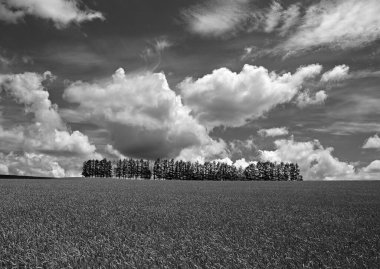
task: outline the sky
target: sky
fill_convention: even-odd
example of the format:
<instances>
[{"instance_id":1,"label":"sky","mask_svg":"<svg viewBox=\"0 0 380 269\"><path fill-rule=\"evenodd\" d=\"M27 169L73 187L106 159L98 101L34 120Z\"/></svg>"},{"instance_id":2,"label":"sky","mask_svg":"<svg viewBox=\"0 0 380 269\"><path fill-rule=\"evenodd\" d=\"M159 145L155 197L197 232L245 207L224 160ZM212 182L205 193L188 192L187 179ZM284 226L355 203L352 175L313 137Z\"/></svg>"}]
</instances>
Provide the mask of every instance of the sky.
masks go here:
<instances>
[{"instance_id":1,"label":"sky","mask_svg":"<svg viewBox=\"0 0 380 269\"><path fill-rule=\"evenodd\" d=\"M188 161L220 161L244 167L255 161L294 162L299 164L305 180L380 180L380 16L380 2L376 0L305 0L301 1L233 0L81 0L0 0L0 174L10 174L65 177L80 175L83 160L97 158L143 158L153 160L157 158L173 158Z\"/></svg>"}]
</instances>

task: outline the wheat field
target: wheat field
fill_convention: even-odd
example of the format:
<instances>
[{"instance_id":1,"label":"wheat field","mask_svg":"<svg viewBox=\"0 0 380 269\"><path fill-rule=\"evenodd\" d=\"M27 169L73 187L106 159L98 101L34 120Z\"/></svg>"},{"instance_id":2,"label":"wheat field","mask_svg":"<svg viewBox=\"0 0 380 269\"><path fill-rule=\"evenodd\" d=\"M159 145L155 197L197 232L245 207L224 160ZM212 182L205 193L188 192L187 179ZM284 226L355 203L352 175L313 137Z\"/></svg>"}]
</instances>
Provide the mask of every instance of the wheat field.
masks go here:
<instances>
[{"instance_id":1,"label":"wheat field","mask_svg":"<svg viewBox=\"0 0 380 269\"><path fill-rule=\"evenodd\" d=\"M180 181L149 181L106 179L4 179L0 180L0 267L11 268L165 268L378 268L380 261L380 182L218 182Z\"/></svg>"}]
</instances>

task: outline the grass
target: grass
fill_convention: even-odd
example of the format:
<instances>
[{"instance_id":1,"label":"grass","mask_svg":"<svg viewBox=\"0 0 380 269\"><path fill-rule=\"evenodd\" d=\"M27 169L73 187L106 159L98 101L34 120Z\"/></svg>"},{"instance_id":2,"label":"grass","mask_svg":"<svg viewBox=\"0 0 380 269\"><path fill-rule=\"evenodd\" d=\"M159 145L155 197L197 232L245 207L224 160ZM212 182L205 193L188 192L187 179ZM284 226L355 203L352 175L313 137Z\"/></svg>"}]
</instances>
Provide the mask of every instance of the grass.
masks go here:
<instances>
[{"instance_id":1,"label":"grass","mask_svg":"<svg viewBox=\"0 0 380 269\"><path fill-rule=\"evenodd\" d=\"M378 268L380 260L380 182L192 182L170 181L135 181L104 179L62 179L58 180L16 179L2 179L0 183L0 267L31 267L60 268L64 267L143 268L356 268Z\"/></svg>"}]
</instances>

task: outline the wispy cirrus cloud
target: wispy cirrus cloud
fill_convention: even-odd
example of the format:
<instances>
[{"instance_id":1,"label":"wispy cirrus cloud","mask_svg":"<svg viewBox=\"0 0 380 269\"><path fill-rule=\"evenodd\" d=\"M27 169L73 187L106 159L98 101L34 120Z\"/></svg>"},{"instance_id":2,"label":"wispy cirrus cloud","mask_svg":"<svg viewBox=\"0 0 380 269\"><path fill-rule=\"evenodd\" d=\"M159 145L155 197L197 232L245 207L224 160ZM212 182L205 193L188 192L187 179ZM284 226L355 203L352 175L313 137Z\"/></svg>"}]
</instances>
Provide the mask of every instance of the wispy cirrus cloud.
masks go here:
<instances>
[{"instance_id":1,"label":"wispy cirrus cloud","mask_svg":"<svg viewBox=\"0 0 380 269\"><path fill-rule=\"evenodd\" d=\"M247 0L211 0L204 3L196 5L182 11L182 17L186 24L189 31L195 34L206 37L217 37L231 35L243 29L250 16L250 12L248 7L249 1Z\"/></svg>"},{"instance_id":2,"label":"wispy cirrus cloud","mask_svg":"<svg viewBox=\"0 0 380 269\"><path fill-rule=\"evenodd\" d=\"M326 47L334 49L344 49L364 46L380 38L380 18L378 15L380 12L380 2L376 0L357 1L355 0L342 0L328 1L324 0L316 4L307 7L300 23L294 30L294 31L282 44L278 46L278 49L289 52L297 52L320 47Z\"/></svg>"},{"instance_id":3,"label":"wispy cirrus cloud","mask_svg":"<svg viewBox=\"0 0 380 269\"><path fill-rule=\"evenodd\" d=\"M333 123L333 124L319 128L315 128L311 129L313 131L325 133L329 133L337 135L350 135L360 133L376 132L380 132L380 123L376 122L357 122L341 121L337 121Z\"/></svg>"},{"instance_id":4,"label":"wispy cirrus cloud","mask_svg":"<svg viewBox=\"0 0 380 269\"><path fill-rule=\"evenodd\" d=\"M229 37L241 32L261 32L280 36L280 43L272 48L264 50L266 54L282 54L287 56L304 51L321 48L338 49L346 49L362 47L372 43L380 38L380 2L376 0L359 1L353 0L337 0L329 1L325 0L309 5L303 2L299 2L287 6L280 1L272 1L269 6L259 9L255 4L245 0L228 1L224 0L210 0L205 3L190 7L182 12L182 17L189 31L195 34L205 37Z\"/></svg>"},{"instance_id":5,"label":"wispy cirrus cloud","mask_svg":"<svg viewBox=\"0 0 380 269\"><path fill-rule=\"evenodd\" d=\"M58 28L64 27L72 23L81 23L85 21L91 21L97 19L105 20L103 14L99 12L91 10L87 8L81 9L77 1L59 0L5 0L0 2L0 20L10 23L16 23L23 19L26 15L34 16L39 18L53 21Z\"/></svg>"},{"instance_id":6,"label":"wispy cirrus cloud","mask_svg":"<svg viewBox=\"0 0 380 269\"><path fill-rule=\"evenodd\" d=\"M145 61L148 64L152 62L154 63L154 66L151 68L153 71L157 69L161 63L162 59L162 55L164 51L168 49L174 45L167 37L159 37L161 38L157 38L152 42L150 42L148 46L144 48L140 55Z\"/></svg>"},{"instance_id":7,"label":"wispy cirrus cloud","mask_svg":"<svg viewBox=\"0 0 380 269\"><path fill-rule=\"evenodd\" d=\"M291 5L286 8L277 1L273 1L271 5L267 8L259 9L251 2L247 0L210 0L204 3L196 5L182 11L182 17L186 24L189 31L204 37L227 37L235 34L239 32L243 32L262 31L268 33L276 32L283 36L298 22L300 15L300 4L295 4Z\"/></svg>"},{"instance_id":8,"label":"wispy cirrus cloud","mask_svg":"<svg viewBox=\"0 0 380 269\"><path fill-rule=\"evenodd\" d=\"M294 26L298 24L300 18L301 12L301 4L298 3L285 7L278 1L272 1L271 5L267 8L259 10L256 9L252 11L251 16L252 18L250 27L246 29L249 31L262 31L268 33L277 33L282 36L286 35Z\"/></svg>"}]
</instances>

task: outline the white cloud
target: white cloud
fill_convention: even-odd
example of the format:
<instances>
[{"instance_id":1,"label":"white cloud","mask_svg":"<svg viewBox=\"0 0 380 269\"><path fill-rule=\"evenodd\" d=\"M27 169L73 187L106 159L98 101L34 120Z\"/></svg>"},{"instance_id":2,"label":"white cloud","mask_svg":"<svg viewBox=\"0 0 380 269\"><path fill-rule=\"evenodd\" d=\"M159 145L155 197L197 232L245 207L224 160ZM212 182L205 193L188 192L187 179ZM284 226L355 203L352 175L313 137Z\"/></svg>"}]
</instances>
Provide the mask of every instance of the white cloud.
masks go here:
<instances>
[{"instance_id":1,"label":"white cloud","mask_svg":"<svg viewBox=\"0 0 380 269\"><path fill-rule=\"evenodd\" d=\"M325 82L332 81L340 81L345 79L348 78L349 67L346 65L339 65L337 66L336 66L332 69L324 73L321 78L321 81Z\"/></svg>"},{"instance_id":2,"label":"white cloud","mask_svg":"<svg viewBox=\"0 0 380 269\"><path fill-rule=\"evenodd\" d=\"M226 157L227 158L213 160L216 162L219 163L224 163L226 164L235 166L236 168L240 168L244 169L250 165L251 164L255 164L258 162L252 161L246 161L246 159L244 158L237 160L234 163L230 158Z\"/></svg>"},{"instance_id":3,"label":"white cloud","mask_svg":"<svg viewBox=\"0 0 380 269\"><path fill-rule=\"evenodd\" d=\"M233 165L233 162L230 158L226 157L226 158L213 160L216 162L219 163L224 163L228 165Z\"/></svg>"},{"instance_id":4,"label":"white cloud","mask_svg":"<svg viewBox=\"0 0 380 269\"><path fill-rule=\"evenodd\" d=\"M273 50L276 52L281 51L289 55L301 51L320 47L339 48L351 48L364 46L380 38L380 19L378 15L380 11L380 2L376 0L357 1L353 0L323 0L301 9L303 3L299 2L285 7L278 1L273 1L269 7L260 10L255 4L245 0L210 0L185 10L182 15L190 32L207 37L225 37L241 31L249 32L254 31L260 31L268 33L277 33L282 36L287 36L286 40Z\"/></svg>"},{"instance_id":5,"label":"white cloud","mask_svg":"<svg viewBox=\"0 0 380 269\"><path fill-rule=\"evenodd\" d=\"M0 148L9 152L13 150L18 150L20 146L23 142L25 138L24 137L24 129L22 126L18 126L13 128L4 129L0 124Z\"/></svg>"},{"instance_id":6,"label":"white cloud","mask_svg":"<svg viewBox=\"0 0 380 269\"><path fill-rule=\"evenodd\" d=\"M297 94L306 80L313 78L320 74L323 67L317 64L298 68L294 74L288 73L279 75L274 72L270 72L263 67L258 67L249 65L245 65L240 73L233 72L226 68L222 68L215 70L210 74L196 80L189 78L186 79L178 85L180 89L186 105L192 109L192 112L201 123L211 129L217 126L227 126L234 127L243 126L247 120L261 117L262 115L278 105L290 102Z\"/></svg>"},{"instance_id":7,"label":"white cloud","mask_svg":"<svg viewBox=\"0 0 380 269\"><path fill-rule=\"evenodd\" d=\"M292 139L286 140L279 140L275 141L276 150L270 151L261 151L261 158L266 161L281 162L289 162L298 163L302 174L305 180L328 180L351 179L355 174L355 170L353 165L341 161L332 155L333 148L324 148L318 140L303 142L297 142Z\"/></svg>"},{"instance_id":8,"label":"white cloud","mask_svg":"<svg viewBox=\"0 0 380 269\"><path fill-rule=\"evenodd\" d=\"M29 171L38 175L42 175L42 170L35 170L31 167L20 167L36 165L48 169L47 174L52 175L51 170L49 165L45 166L37 164L40 162L50 163L53 168L61 174L62 169L66 169L69 174L77 173L83 160L89 158L100 158L101 156L96 153L96 147L90 143L88 137L78 131L70 132L58 113L58 107L49 100L49 94L44 88L42 83L52 77L51 72L46 72L42 75L35 73L11 74L0 74L0 91L4 90L6 94L20 104L24 105L26 113L32 114L32 122L20 125L16 125L6 128L0 125L0 134L2 150L9 152L13 151L22 152L15 154L1 155L2 162L12 164L12 169L8 167L10 173L16 173L21 174L17 171ZM16 165L19 159L19 166Z\"/></svg>"},{"instance_id":9,"label":"white cloud","mask_svg":"<svg viewBox=\"0 0 380 269\"><path fill-rule=\"evenodd\" d=\"M210 0L205 3L193 6L183 11L183 18L187 25L190 32L207 37L217 37L232 34L244 27L244 24L249 17L248 0Z\"/></svg>"},{"instance_id":10,"label":"white cloud","mask_svg":"<svg viewBox=\"0 0 380 269\"><path fill-rule=\"evenodd\" d=\"M104 151L105 151L105 153L109 155L111 158L116 159L114 158L119 159L124 159L128 157L122 154L111 145L107 144Z\"/></svg>"},{"instance_id":11,"label":"white cloud","mask_svg":"<svg viewBox=\"0 0 380 269\"><path fill-rule=\"evenodd\" d=\"M77 1L73 0L7 0L0 2L0 19L9 23L15 23L26 16L31 15L36 17L53 21L57 27L64 27L71 23L79 23L96 19L104 19L103 15L99 12L97 12L87 9L80 9Z\"/></svg>"},{"instance_id":12,"label":"white cloud","mask_svg":"<svg viewBox=\"0 0 380 269\"><path fill-rule=\"evenodd\" d=\"M102 82L89 83L78 81L69 86L64 93L64 99L72 103L78 103L78 109L65 114L73 116L77 121L81 116L83 121L88 121L103 127L109 131L113 141L112 146L126 156L147 158L168 157L180 157L186 159L192 159L196 157L209 158L224 152L225 142L211 139L203 126L198 123L190 114L190 110L182 104L181 97L171 90L163 73L150 73L126 74L124 70L120 67L111 78Z\"/></svg>"},{"instance_id":13,"label":"white cloud","mask_svg":"<svg viewBox=\"0 0 380 269\"><path fill-rule=\"evenodd\" d=\"M285 42L280 45L283 50L290 51L295 51L306 50L323 46L333 48L350 48L363 46L372 42L380 38L380 18L378 14L380 13L380 2L376 0L356 1L358 0L342 0L328 1L324 0L307 8L304 16L302 19L302 24L296 28L295 33L290 36Z\"/></svg>"},{"instance_id":14,"label":"white cloud","mask_svg":"<svg viewBox=\"0 0 380 269\"><path fill-rule=\"evenodd\" d=\"M87 156L91 156L96 151L96 147L93 145L91 145L87 136L78 131L73 131L75 132L70 133L66 131L62 131L54 130L55 134L54 135L54 141L45 141L48 150L54 150L60 152L68 152L72 154L77 154Z\"/></svg>"},{"instance_id":15,"label":"white cloud","mask_svg":"<svg viewBox=\"0 0 380 269\"><path fill-rule=\"evenodd\" d=\"M155 64L149 69L155 71L159 66L161 64L163 52L174 45L171 41L164 36L154 40L153 42L149 42L149 45L143 49L140 55L145 61L147 65L151 64Z\"/></svg>"},{"instance_id":16,"label":"white cloud","mask_svg":"<svg viewBox=\"0 0 380 269\"><path fill-rule=\"evenodd\" d=\"M250 165L251 164L255 164L258 162L252 161L248 161L244 158L238 160L236 160L234 164L237 168L242 167L240 168L244 169Z\"/></svg>"},{"instance_id":17,"label":"white cloud","mask_svg":"<svg viewBox=\"0 0 380 269\"><path fill-rule=\"evenodd\" d=\"M16 154L12 152L7 155L0 153L0 159L2 163L2 169L0 166L0 173L16 175L34 176L55 177L62 177L67 176L64 169L59 165L59 163L48 156L41 154L29 153Z\"/></svg>"},{"instance_id":18,"label":"white cloud","mask_svg":"<svg viewBox=\"0 0 380 269\"><path fill-rule=\"evenodd\" d=\"M300 8L298 4L294 4L285 9L284 10L283 6L278 2L274 0L269 8L262 11L258 11L256 14L256 18L260 18L255 21L254 29L258 30L262 30L267 33L278 32L282 35L284 35L293 27L298 23L300 14Z\"/></svg>"},{"instance_id":19,"label":"white cloud","mask_svg":"<svg viewBox=\"0 0 380 269\"><path fill-rule=\"evenodd\" d=\"M380 149L380 138L376 133L373 137L369 137L363 146L363 149L369 149L373 148L374 149Z\"/></svg>"},{"instance_id":20,"label":"white cloud","mask_svg":"<svg viewBox=\"0 0 380 269\"><path fill-rule=\"evenodd\" d=\"M9 170L7 165L3 164L0 164L0 174L4 175L8 175L9 174Z\"/></svg>"},{"instance_id":21,"label":"white cloud","mask_svg":"<svg viewBox=\"0 0 380 269\"><path fill-rule=\"evenodd\" d=\"M303 108L310 105L319 105L324 103L327 98L327 96L326 92L322 90L317 92L314 97L310 96L310 92L307 90L302 92L297 96L296 101L297 105L302 108Z\"/></svg>"},{"instance_id":22,"label":"white cloud","mask_svg":"<svg viewBox=\"0 0 380 269\"><path fill-rule=\"evenodd\" d=\"M280 35L284 36L285 35L299 22L300 18L300 7L298 4L294 4L290 6L287 9L282 12L282 19L283 23L281 26L278 30L280 34Z\"/></svg>"},{"instance_id":23,"label":"white cloud","mask_svg":"<svg viewBox=\"0 0 380 269\"><path fill-rule=\"evenodd\" d=\"M289 133L288 129L285 127L281 127L279 128L261 129L258 132L258 134L264 137L272 137L288 135Z\"/></svg>"},{"instance_id":24,"label":"white cloud","mask_svg":"<svg viewBox=\"0 0 380 269\"><path fill-rule=\"evenodd\" d=\"M191 7L183 12L183 18L188 27L189 31L196 34L207 37L223 37L232 35L242 31L250 32L253 31L263 31L267 33L277 32L281 35L285 35L298 23L300 15L300 5L296 3L285 8L278 1L273 1L269 8L260 10L248 0L210 0L203 3Z\"/></svg>"},{"instance_id":25,"label":"white cloud","mask_svg":"<svg viewBox=\"0 0 380 269\"><path fill-rule=\"evenodd\" d=\"M63 128L63 123L57 112L57 108L53 105L49 99L49 93L45 91L42 85L43 81L48 79L52 76L50 72L46 72L42 75L34 73L27 72L22 74L5 74L7 75L0 74L0 84L4 90L20 104L24 104L26 112L33 113L35 117L35 121L53 128Z\"/></svg>"},{"instance_id":26,"label":"white cloud","mask_svg":"<svg viewBox=\"0 0 380 269\"><path fill-rule=\"evenodd\" d=\"M369 166L363 168L363 172L368 173L380 173L380 160L376 160L372 162L368 165Z\"/></svg>"},{"instance_id":27,"label":"white cloud","mask_svg":"<svg viewBox=\"0 0 380 269\"><path fill-rule=\"evenodd\" d=\"M163 38L156 39L154 46L156 51L161 52L168 48L169 48L173 46L172 42L170 42L167 38L161 37Z\"/></svg>"},{"instance_id":28,"label":"white cloud","mask_svg":"<svg viewBox=\"0 0 380 269\"><path fill-rule=\"evenodd\" d=\"M284 139L275 141L275 150L271 151L261 151L261 159L265 161L280 162L291 162L299 164L301 172L305 180L380 180L380 161L378 160L372 162L366 167L360 169L349 163L341 161L337 158L333 156L333 147L324 148L318 140L302 142L296 142L293 138L286 140Z\"/></svg>"},{"instance_id":29,"label":"white cloud","mask_svg":"<svg viewBox=\"0 0 380 269\"><path fill-rule=\"evenodd\" d=\"M277 27L280 22L283 9L280 3L273 1L267 14L266 13L266 17L264 29L265 32L272 32Z\"/></svg>"}]
</instances>

